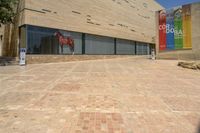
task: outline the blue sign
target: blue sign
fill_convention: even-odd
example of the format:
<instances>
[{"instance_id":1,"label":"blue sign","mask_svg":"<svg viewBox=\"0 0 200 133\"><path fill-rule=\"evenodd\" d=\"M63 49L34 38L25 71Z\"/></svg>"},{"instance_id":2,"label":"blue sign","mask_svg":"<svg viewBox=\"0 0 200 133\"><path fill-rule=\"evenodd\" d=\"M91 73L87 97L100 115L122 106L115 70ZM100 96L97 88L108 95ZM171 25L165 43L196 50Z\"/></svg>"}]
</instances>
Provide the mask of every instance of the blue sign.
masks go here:
<instances>
[{"instance_id":1,"label":"blue sign","mask_svg":"<svg viewBox=\"0 0 200 133\"><path fill-rule=\"evenodd\" d=\"M19 64L21 65L25 65L26 63L26 48L20 48L20 60Z\"/></svg>"},{"instance_id":2,"label":"blue sign","mask_svg":"<svg viewBox=\"0 0 200 133\"><path fill-rule=\"evenodd\" d=\"M167 15L166 20L166 35L167 33L166 37L167 45L167 49L174 49L174 11L172 10L167 10L166 13L167 14L166 17Z\"/></svg>"}]
</instances>

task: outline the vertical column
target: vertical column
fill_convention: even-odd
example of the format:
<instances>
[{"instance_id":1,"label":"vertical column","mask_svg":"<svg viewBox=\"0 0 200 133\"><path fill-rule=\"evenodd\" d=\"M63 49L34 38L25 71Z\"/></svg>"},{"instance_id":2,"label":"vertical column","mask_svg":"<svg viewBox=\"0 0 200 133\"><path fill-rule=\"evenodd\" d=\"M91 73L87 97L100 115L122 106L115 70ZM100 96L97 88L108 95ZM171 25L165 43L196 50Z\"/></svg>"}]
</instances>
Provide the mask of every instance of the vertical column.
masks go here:
<instances>
[{"instance_id":1,"label":"vertical column","mask_svg":"<svg viewBox=\"0 0 200 133\"><path fill-rule=\"evenodd\" d=\"M2 51L3 45L4 41L3 43L4 39L4 25L1 25L0 23L0 56L2 56Z\"/></svg>"},{"instance_id":2,"label":"vertical column","mask_svg":"<svg viewBox=\"0 0 200 133\"><path fill-rule=\"evenodd\" d=\"M135 55L137 55L137 42L135 42Z\"/></svg>"},{"instance_id":3,"label":"vertical column","mask_svg":"<svg viewBox=\"0 0 200 133\"><path fill-rule=\"evenodd\" d=\"M114 38L114 55L118 54L117 53L117 40L118 39Z\"/></svg>"},{"instance_id":4,"label":"vertical column","mask_svg":"<svg viewBox=\"0 0 200 133\"><path fill-rule=\"evenodd\" d=\"M156 36L155 45L156 45L155 48L156 48L155 51L157 53L159 53L159 11L157 11L155 17L155 22L156 20L155 25Z\"/></svg>"},{"instance_id":5,"label":"vertical column","mask_svg":"<svg viewBox=\"0 0 200 133\"><path fill-rule=\"evenodd\" d=\"M19 33L20 37L20 43L19 47L22 48L27 48L27 41L28 43L27 36L27 27L23 26L21 27L20 28L20 35Z\"/></svg>"},{"instance_id":6,"label":"vertical column","mask_svg":"<svg viewBox=\"0 0 200 133\"><path fill-rule=\"evenodd\" d=\"M147 54L150 55L150 44L147 44Z\"/></svg>"},{"instance_id":7,"label":"vertical column","mask_svg":"<svg viewBox=\"0 0 200 133\"><path fill-rule=\"evenodd\" d=\"M85 54L85 33L82 33L82 54Z\"/></svg>"},{"instance_id":8,"label":"vertical column","mask_svg":"<svg viewBox=\"0 0 200 133\"><path fill-rule=\"evenodd\" d=\"M196 59L200 59L200 12L199 14L200 10L200 2L196 3L195 3L191 5L191 12L192 28L192 49L195 54Z\"/></svg>"}]
</instances>

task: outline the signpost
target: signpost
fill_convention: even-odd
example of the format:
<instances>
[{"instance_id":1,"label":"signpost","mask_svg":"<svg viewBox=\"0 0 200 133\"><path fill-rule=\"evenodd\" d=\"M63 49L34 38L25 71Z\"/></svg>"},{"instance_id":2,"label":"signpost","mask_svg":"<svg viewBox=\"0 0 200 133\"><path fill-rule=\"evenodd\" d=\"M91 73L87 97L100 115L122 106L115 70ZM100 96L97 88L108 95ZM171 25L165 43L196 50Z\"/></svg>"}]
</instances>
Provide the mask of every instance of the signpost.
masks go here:
<instances>
[{"instance_id":1,"label":"signpost","mask_svg":"<svg viewBox=\"0 0 200 133\"><path fill-rule=\"evenodd\" d=\"M154 60L156 59L156 56L155 51L156 50L152 49L151 54L151 59Z\"/></svg>"},{"instance_id":2,"label":"signpost","mask_svg":"<svg viewBox=\"0 0 200 133\"><path fill-rule=\"evenodd\" d=\"M19 65L24 66L22 65L26 65L26 48L20 48L20 60Z\"/></svg>"}]
</instances>

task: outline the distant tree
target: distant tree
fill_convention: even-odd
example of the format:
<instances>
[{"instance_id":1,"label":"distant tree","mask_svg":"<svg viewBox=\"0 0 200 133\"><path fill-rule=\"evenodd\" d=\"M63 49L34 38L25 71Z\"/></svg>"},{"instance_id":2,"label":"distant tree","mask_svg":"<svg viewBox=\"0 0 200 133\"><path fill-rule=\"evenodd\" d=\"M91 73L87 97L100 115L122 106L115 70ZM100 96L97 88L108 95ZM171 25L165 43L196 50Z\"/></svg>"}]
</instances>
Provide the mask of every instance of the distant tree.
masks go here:
<instances>
[{"instance_id":1,"label":"distant tree","mask_svg":"<svg viewBox=\"0 0 200 133\"><path fill-rule=\"evenodd\" d=\"M16 14L16 7L19 1L20 0L0 0L0 24L4 24L13 23L14 18Z\"/></svg>"}]
</instances>

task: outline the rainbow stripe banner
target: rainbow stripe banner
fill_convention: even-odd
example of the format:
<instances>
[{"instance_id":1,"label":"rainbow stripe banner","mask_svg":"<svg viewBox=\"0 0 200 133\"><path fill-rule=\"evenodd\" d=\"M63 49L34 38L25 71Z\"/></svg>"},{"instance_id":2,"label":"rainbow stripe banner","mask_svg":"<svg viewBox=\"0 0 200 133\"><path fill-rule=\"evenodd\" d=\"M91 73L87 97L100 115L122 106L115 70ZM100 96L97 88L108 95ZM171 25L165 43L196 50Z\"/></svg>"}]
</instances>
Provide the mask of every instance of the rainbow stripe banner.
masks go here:
<instances>
[{"instance_id":1,"label":"rainbow stripe banner","mask_svg":"<svg viewBox=\"0 0 200 133\"><path fill-rule=\"evenodd\" d=\"M174 15L174 37L175 45L175 49L182 49L183 47L183 32L182 17L182 9L181 7L176 9L175 8Z\"/></svg>"},{"instance_id":2,"label":"rainbow stripe banner","mask_svg":"<svg viewBox=\"0 0 200 133\"><path fill-rule=\"evenodd\" d=\"M186 5L182 7L184 8L182 10L183 18L183 36L184 34L183 39L183 48L187 49L188 48L192 48L192 40L191 35L192 37L191 32L191 10L190 5Z\"/></svg>"},{"instance_id":3,"label":"rainbow stripe banner","mask_svg":"<svg viewBox=\"0 0 200 133\"><path fill-rule=\"evenodd\" d=\"M166 41L167 49L174 49L174 11L172 10L167 10L166 15L167 16L166 21L166 32L167 36Z\"/></svg>"},{"instance_id":4,"label":"rainbow stripe banner","mask_svg":"<svg viewBox=\"0 0 200 133\"><path fill-rule=\"evenodd\" d=\"M159 12L159 48L161 51L166 50L181 49L185 49L192 48L191 29L191 7L190 5L186 5L182 7L177 7L173 9L169 10L163 10Z\"/></svg>"},{"instance_id":5,"label":"rainbow stripe banner","mask_svg":"<svg viewBox=\"0 0 200 133\"><path fill-rule=\"evenodd\" d=\"M165 50L166 48L166 13L163 9L163 11L160 11L159 16L159 49L161 50Z\"/></svg>"}]
</instances>

